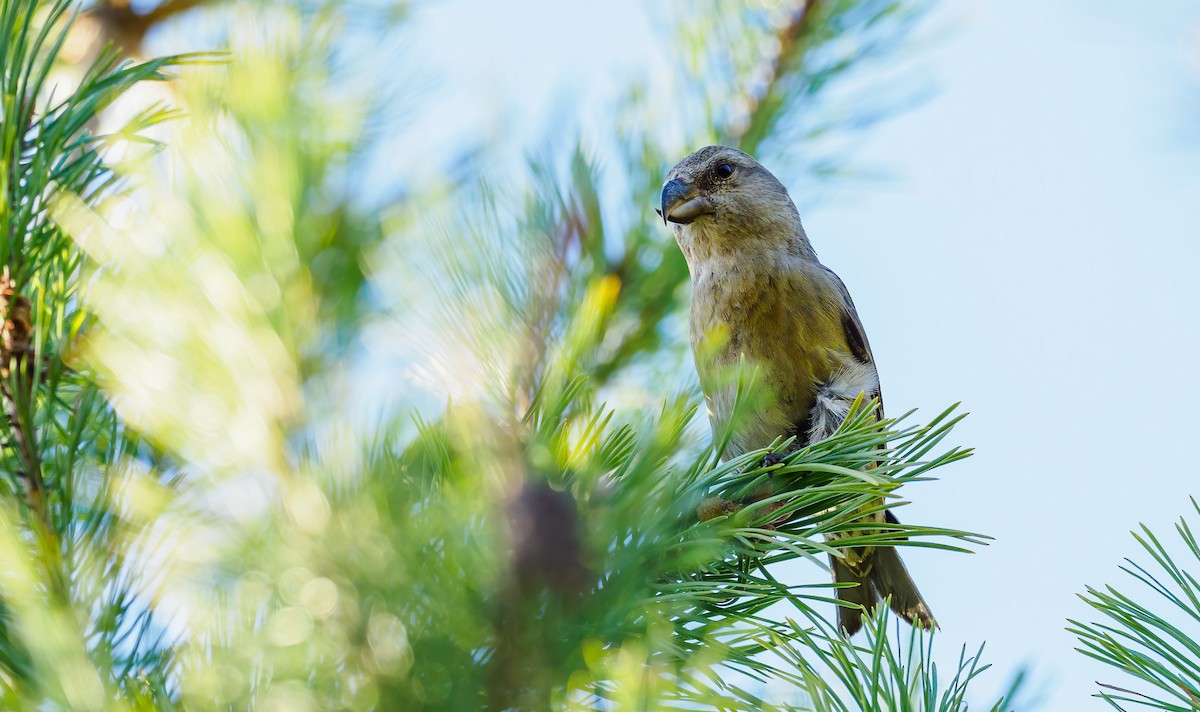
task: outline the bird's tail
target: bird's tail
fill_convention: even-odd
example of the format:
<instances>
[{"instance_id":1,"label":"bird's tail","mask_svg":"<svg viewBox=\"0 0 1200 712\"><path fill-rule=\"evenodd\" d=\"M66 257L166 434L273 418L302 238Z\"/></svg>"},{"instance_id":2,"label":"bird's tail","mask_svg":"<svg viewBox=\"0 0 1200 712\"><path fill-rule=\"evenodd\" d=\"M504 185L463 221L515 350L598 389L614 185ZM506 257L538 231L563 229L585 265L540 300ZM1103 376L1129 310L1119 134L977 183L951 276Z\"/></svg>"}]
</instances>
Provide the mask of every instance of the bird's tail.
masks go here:
<instances>
[{"instance_id":1,"label":"bird's tail","mask_svg":"<svg viewBox=\"0 0 1200 712\"><path fill-rule=\"evenodd\" d=\"M924 600L894 547L876 546L852 565L842 559L831 557L835 583L855 583L857 586L836 589L841 601L851 605L838 607L839 625L850 636L862 628L862 616L869 615L876 602L890 596L890 608L900 617L911 624L919 624L926 629L933 629L937 624Z\"/></svg>"},{"instance_id":2,"label":"bird's tail","mask_svg":"<svg viewBox=\"0 0 1200 712\"><path fill-rule=\"evenodd\" d=\"M836 589L839 599L848 605L838 607L839 625L849 636L862 628L862 616L869 615L878 600L890 597L890 607L899 616L911 624L919 624L926 629L933 629L937 624L894 547L876 546L846 549L844 558L831 557L835 583L858 585ZM876 370L870 363L850 362L819 386L815 403L810 412L808 442L814 443L831 436L846 418L856 397L879 397L879 385ZM884 511L883 522L898 523L890 511Z\"/></svg>"}]
</instances>

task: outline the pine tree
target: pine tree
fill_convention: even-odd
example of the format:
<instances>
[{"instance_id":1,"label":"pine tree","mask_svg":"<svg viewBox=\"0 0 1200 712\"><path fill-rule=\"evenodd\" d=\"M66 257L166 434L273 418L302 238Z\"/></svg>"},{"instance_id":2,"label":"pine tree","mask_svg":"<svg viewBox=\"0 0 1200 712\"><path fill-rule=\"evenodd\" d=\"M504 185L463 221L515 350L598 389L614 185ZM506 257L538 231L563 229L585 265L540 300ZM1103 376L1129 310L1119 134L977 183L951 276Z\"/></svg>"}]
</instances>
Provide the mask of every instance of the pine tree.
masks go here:
<instances>
[{"instance_id":1,"label":"pine tree","mask_svg":"<svg viewBox=\"0 0 1200 712\"><path fill-rule=\"evenodd\" d=\"M65 0L2 0L4 211L8 230L0 288L4 485L0 501L0 698L5 709L381 709L663 709L966 710L968 685L987 667L966 651L948 676L931 662L931 634L893 635L881 610L853 643L832 628L830 583L781 577L786 562L815 562L860 544L969 549L980 535L917 523L862 532L853 513L970 454L943 444L960 418L952 408L920 425L910 416L876 423L862 403L835 436L765 468L762 457L785 443L723 463L695 417L697 394L688 379L663 387L681 352L671 322L684 300L685 266L646 206L678 148L651 129L645 87L635 87L615 113L619 161L606 174L583 142L506 172L468 158L452 184L407 186L400 196L377 197L360 176L388 110L386 82L365 82L344 47L380 37L392 19L386 8L259 3L228 21L228 53L128 62L113 48L82 73L67 58L74 8ZM679 26L680 94L704 125L681 127L689 145L718 141L776 158L816 185L835 169L834 155L796 151L839 129L819 119L826 87L900 46L916 17L907 3L878 0L808 0L781 14L733 3L695 11ZM770 477L776 494L730 514L700 522L696 507L709 495L748 501ZM163 80L178 72L168 103L136 109L135 84ZM415 381L448 398L441 404L404 391ZM745 399L754 401L754 373L744 373ZM989 708L1013 709L1014 690Z\"/></svg>"}]
</instances>

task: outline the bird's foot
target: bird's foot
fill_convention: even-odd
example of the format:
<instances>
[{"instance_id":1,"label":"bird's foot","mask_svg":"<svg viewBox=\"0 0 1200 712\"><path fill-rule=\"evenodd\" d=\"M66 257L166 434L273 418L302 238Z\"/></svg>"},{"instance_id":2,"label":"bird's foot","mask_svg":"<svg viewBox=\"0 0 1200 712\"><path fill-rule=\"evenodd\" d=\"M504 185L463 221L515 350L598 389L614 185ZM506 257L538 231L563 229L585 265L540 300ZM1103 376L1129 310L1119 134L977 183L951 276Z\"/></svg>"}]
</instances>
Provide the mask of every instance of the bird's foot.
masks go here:
<instances>
[{"instance_id":1,"label":"bird's foot","mask_svg":"<svg viewBox=\"0 0 1200 712\"><path fill-rule=\"evenodd\" d=\"M778 453L768 453L761 458L760 467L763 468L770 467L781 463L784 461L785 455Z\"/></svg>"}]
</instances>

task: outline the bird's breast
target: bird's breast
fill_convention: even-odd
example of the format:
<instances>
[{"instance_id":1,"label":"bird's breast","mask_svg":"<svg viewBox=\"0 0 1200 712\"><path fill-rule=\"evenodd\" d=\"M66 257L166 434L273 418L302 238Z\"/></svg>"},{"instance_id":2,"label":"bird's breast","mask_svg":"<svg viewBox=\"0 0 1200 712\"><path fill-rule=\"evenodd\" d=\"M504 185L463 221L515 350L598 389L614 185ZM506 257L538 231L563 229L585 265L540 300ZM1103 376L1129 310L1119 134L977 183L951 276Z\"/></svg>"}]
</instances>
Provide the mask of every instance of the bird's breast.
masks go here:
<instances>
[{"instance_id":1,"label":"bird's breast","mask_svg":"<svg viewBox=\"0 0 1200 712\"><path fill-rule=\"evenodd\" d=\"M732 415L737 392L736 370L741 364L758 370L763 402L740 417L731 453L766 446L777 437L792 435L797 424L804 422L816 399L817 384L829 378L844 361L846 349L839 302L816 278L799 269L777 266L771 269L751 269L744 264L711 265L694 273L691 319L692 346L714 427L722 428Z\"/></svg>"}]
</instances>

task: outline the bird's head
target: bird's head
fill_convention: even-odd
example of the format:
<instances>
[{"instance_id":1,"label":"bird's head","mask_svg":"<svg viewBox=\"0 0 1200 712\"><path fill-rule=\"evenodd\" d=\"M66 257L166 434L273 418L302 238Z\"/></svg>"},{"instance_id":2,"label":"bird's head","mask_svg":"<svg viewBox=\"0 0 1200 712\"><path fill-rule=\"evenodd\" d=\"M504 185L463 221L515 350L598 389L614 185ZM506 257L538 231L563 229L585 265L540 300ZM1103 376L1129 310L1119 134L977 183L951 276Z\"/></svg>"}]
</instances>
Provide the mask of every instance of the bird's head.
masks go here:
<instances>
[{"instance_id":1,"label":"bird's head","mask_svg":"<svg viewBox=\"0 0 1200 712\"><path fill-rule=\"evenodd\" d=\"M796 208L783 184L751 156L737 149L721 146L709 146L692 153L671 169L662 188L659 214L666 223L673 223L675 236L688 258L716 253L731 253L772 246L792 250L807 245Z\"/></svg>"}]
</instances>

